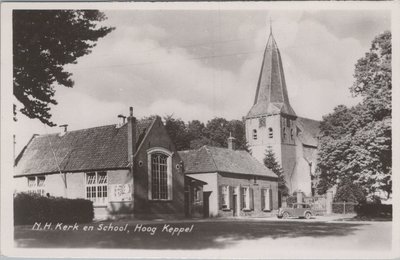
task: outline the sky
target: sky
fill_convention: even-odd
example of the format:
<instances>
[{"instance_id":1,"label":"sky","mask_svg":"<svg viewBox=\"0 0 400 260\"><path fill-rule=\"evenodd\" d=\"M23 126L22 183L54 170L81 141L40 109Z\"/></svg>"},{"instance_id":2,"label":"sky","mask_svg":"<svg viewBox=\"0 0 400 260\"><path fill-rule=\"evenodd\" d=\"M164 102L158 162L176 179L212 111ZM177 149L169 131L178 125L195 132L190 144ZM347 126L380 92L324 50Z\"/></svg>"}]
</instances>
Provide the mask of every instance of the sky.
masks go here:
<instances>
[{"instance_id":1,"label":"sky","mask_svg":"<svg viewBox=\"0 0 400 260\"><path fill-rule=\"evenodd\" d=\"M52 107L53 120L57 125L68 124L68 130L73 130L118 123L117 114L128 115L129 106L134 107L134 115L139 118L156 114L161 116L172 115L185 121L197 119L205 123L216 116L228 119L240 119L247 114L253 103L264 50L271 27L281 54L290 103L298 116L319 120L336 106L342 104L350 106L360 101L351 96L349 89L353 82L354 65L368 50L374 37L390 28L390 14L386 11L360 10L336 11L232 10L102 10L108 18L103 24L117 28L99 41L91 54L79 58L77 64L69 65L64 68L73 74L74 88L55 86L58 105ZM34 134L44 134L62 131L59 127L46 127L36 119L29 119L19 113L15 126L17 154Z\"/></svg>"}]
</instances>

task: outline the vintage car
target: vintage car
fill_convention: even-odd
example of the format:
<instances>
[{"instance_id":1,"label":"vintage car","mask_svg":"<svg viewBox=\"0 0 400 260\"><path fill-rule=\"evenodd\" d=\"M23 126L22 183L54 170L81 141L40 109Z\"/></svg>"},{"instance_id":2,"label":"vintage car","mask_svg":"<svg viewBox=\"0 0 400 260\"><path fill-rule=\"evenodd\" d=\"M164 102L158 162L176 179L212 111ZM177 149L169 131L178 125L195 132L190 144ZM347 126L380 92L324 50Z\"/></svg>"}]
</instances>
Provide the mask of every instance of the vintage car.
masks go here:
<instances>
[{"instance_id":1,"label":"vintage car","mask_svg":"<svg viewBox=\"0 0 400 260\"><path fill-rule=\"evenodd\" d=\"M278 212L277 217L280 218L286 219L290 217L296 217L310 219L314 214L310 204L302 203L294 203L290 206L281 208L280 207Z\"/></svg>"}]
</instances>

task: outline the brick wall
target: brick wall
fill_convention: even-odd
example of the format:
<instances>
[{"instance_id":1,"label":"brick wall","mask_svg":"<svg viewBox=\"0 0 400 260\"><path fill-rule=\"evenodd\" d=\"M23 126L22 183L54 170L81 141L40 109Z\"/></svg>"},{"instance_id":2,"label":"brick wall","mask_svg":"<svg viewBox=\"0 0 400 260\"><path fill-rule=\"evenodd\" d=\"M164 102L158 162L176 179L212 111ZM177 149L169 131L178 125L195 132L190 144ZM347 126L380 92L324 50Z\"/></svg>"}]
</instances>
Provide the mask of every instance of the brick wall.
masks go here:
<instances>
[{"instance_id":1,"label":"brick wall","mask_svg":"<svg viewBox=\"0 0 400 260\"><path fill-rule=\"evenodd\" d=\"M247 175L232 174L224 173L218 173L218 186L223 185L228 185L233 187L239 190L241 186L246 186L252 188L253 192L254 204L254 208L250 211L241 209L240 202L240 192L237 192L237 196L236 207L238 211L238 216L249 216L258 217L267 216L271 215L271 212L262 210L262 195L261 190L264 188L272 188L272 200L273 210L278 209L278 188L277 181L271 178L259 177L258 176L256 182L254 182L254 177ZM223 210L219 207L219 216L229 217L233 217L233 210ZM220 196L217 197L220 199Z\"/></svg>"},{"instance_id":2,"label":"brick wall","mask_svg":"<svg viewBox=\"0 0 400 260\"><path fill-rule=\"evenodd\" d=\"M135 203L134 212L135 217L142 218L169 218L184 217L184 175L181 169L177 169L177 165L181 162L181 159L176 151L175 147L168 135L160 119L157 119L153 127L139 149L135 160L134 189L134 199ZM166 201L153 201L148 199L148 158L147 150L156 147L163 148L173 153L172 158L172 200Z\"/></svg>"}]
</instances>

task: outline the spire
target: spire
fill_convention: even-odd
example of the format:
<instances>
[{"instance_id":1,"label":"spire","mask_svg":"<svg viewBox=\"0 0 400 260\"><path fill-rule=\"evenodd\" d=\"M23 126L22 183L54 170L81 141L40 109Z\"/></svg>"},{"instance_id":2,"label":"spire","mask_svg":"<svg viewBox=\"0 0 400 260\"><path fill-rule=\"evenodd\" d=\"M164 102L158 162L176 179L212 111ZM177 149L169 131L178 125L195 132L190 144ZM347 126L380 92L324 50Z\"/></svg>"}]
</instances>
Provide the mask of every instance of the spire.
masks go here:
<instances>
[{"instance_id":1,"label":"spire","mask_svg":"<svg viewBox=\"0 0 400 260\"><path fill-rule=\"evenodd\" d=\"M296 115L289 102L282 62L280 52L272 33L272 26L270 22L270 33L265 50L260 73L254 102L253 106L246 117L255 117L270 114L284 114L294 116Z\"/></svg>"},{"instance_id":2,"label":"spire","mask_svg":"<svg viewBox=\"0 0 400 260\"><path fill-rule=\"evenodd\" d=\"M272 21L271 17L269 21L270 23L270 37L272 34Z\"/></svg>"}]
</instances>

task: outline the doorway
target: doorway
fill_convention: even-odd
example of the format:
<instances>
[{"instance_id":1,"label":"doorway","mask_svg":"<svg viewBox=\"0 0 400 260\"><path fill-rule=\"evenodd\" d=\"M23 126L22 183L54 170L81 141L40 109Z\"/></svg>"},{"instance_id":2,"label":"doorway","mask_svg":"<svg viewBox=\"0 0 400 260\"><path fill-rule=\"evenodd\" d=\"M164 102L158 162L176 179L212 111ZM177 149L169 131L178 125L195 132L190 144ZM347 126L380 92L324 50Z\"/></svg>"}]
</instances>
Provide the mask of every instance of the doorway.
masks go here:
<instances>
[{"instance_id":1,"label":"doorway","mask_svg":"<svg viewBox=\"0 0 400 260\"><path fill-rule=\"evenodd\" d=\"M211 193L211 191L206 191L208 192L203 192L203 214L204 218L208 218L209 216L209 200Z\"/></svg>"}]
</instances>

